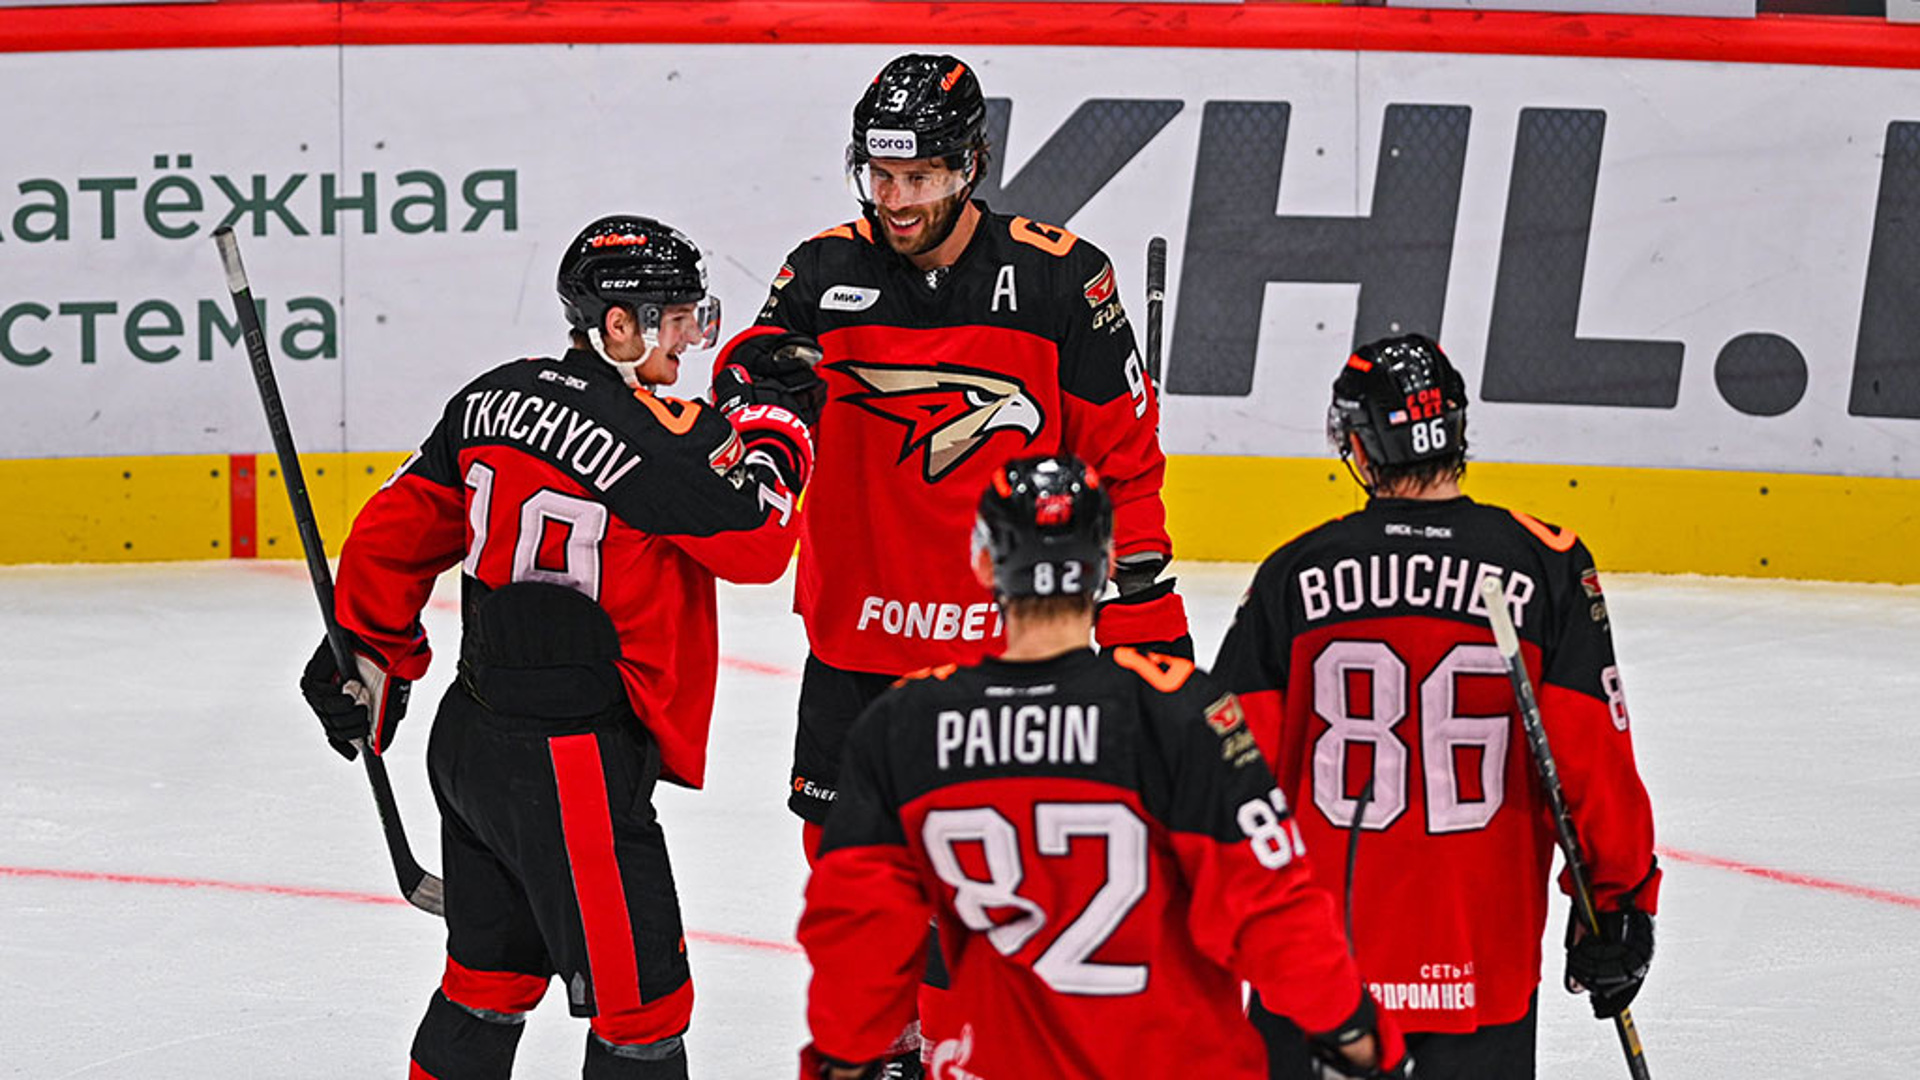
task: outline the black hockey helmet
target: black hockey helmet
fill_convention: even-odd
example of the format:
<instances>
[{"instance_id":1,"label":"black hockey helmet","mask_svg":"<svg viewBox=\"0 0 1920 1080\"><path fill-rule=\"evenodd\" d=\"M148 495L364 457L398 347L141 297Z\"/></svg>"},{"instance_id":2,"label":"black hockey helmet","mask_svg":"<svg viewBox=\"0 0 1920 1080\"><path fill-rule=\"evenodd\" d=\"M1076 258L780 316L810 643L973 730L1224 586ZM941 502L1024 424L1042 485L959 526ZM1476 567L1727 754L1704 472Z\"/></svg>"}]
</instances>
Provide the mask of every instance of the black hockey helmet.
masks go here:
<instances>
[{"instance_id":1,"label":"black hockey helmet","mask_svg":"<svg viewBox=\"0 0 1920 1080\"><path fill-rule=\"evenodd\" d=\"M986 550L992 560L995 594L1003 597L1096 596L1107 582L1112 532L1112 504L1095 471L1072 456L1063 454L1013 459L996 470L980 500L973 541L976 550Z\"/></svg>"},{"instance_id":2,"label":"black hockey helmet","mask_svg":"<svg viewBox=\"0 0 1920 1080\"><path fill-rule=\"evenodd\" d=\"M1392 468L1461 457L1466 450L1465 427L1467 399L1464 380L1434 340L1418 333L1368 342L1354 352L1334 382L1327 420L1328 441L1345 458L1350 452L1347 434L1357 434L1370 462Z\"/></svg>"},{"instance_id":3,"label":"black hockey helmet","mask_svg":"<svg viewBox=\"0 0 1920 1080\"><path fill-rule=\"evenodd\" d=\"M586 334L602 330L607 310L618 304L632 310L653 345L663 307L694 303L706 348L717 340L719 328L719 300L707 292L706 271L698 248L683 233L655 219L633 215L610 215L592 222L569 244L559 264L556 288L570 327Z\"/></svg>"},{"instance_id":4,"label":"black hockey helmet","mask_svg":"<svg viewBox=\"0 0 1920 1080\"><path fill-rule=\"evenodd\" d=\"M852 140L848 150L848 166L864 165L873 158L913 159L943 157L950 169L965 170L985 147L986 105L979 83L969 65L951 55L907 54L890 61L875 78L853 110Z\"/></svg>"}]
</instances>

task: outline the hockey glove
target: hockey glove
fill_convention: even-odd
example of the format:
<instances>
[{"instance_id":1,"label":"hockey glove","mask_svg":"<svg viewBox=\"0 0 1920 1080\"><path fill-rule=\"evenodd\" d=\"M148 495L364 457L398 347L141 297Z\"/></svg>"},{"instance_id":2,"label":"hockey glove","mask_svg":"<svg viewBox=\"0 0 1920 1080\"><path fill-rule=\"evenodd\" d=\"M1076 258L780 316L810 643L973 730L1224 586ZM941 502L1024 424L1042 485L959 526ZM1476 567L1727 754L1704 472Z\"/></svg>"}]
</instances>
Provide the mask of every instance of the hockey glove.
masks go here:
<instances>
[{"instance_id":1,"label":"hockey glove","mask_svg":"<svg viewBox=\"0 0 1920 1080\"><path fill-rule=\"evenodd\" d=\"M1591 934L1576 912L1571 912L1566 939L1567 956L1565 981L1570 993L1588 992L1596 1018L1613 1018L1629 1006L1647 976L1654 949L1654 916L1630 906L1618 910L1596 912L1600 934Z\"/></svg>"},{"instance_id":2,"label":"hockey glove","mask_svg":"<svg viewBox=\"0 0 1920 1080\"><path fill-rule=\"evenodd\" d=\"M356 740L364 741L377 755L385 752L406 710L411 690L411 681L388 675L374 658L355 648L356 674L343 679L329 642L324 637L300 679L300 690L324 727L330 745L348 761L357 757Z\"/></svg>"},{"instance_id":3,"label":"hockey glove","mask_svg":"<svg viewBox=\"0 0 1920 1080\"><path fill-rule=\"evenodd\" d=\"M717 358L711 389L713 405L725 414L753 404L773 404L788 409L810 426L817 423L827 395L825 383L814 369L823 355L815 340L799 333L760 333L736 337Z\"/></svg>"},{"instance_id":4,"label":"hockey glove","mask_svg":"<svg viewBox=\"0 0 1920 1080\"><path fill-rule=\"evenodd\" d=\"M799 1080L876 1080L880 1075L881 1062L877 1061L863 1064L848 1063L826 1055L810 1043L802 1048Z\"/></svg>"},{"instance_id":5,"label":"hockey glove","mask_svg":"<svg viewBox=\"0 0 1920 1080\"><path fill-rule=\"evenodd\" d=\"M744 468L751 472L755 466L773 471L790 492L797 494L803 490L810 477L814 459L814 445L808 425L792 411L778 405L761 404L742 407L726 414L745 446Z\"/></svg>"},{"instance_id":6,"label":"hockey glove","mask_svg":"<svg viewBox=\"0 0 1920 1080\"><path fill-rule=\"evenodd\" d=\"M1167 556L1158 552L1142 552L1116 560L1114 576L1119 595L1100 604L1096 616L1096 638L1103 650L1123 645L1193 660L1194 649L1181 596L1174 592L1176 578L1157 579L1167 564Z\"/></svg>"},{"instance_id":7,"label":"hockey glove","mask_svg":"<svg viewBox=\"0 0 1920 1080\"><path fill-rule=\"evenodd\" d=\"M1332 1031L1310 1037L1309 1044L1314 1053L1314 1074L1322 1080L1353 1078L1360 1080L1410 1080L1415 1076L1413 1060L1406 1051L1403 1038L1391 1019L1381 1017L1369 992L1363 988L1359 1005L1348 1019Z\"/></svg>"}]
</instances>

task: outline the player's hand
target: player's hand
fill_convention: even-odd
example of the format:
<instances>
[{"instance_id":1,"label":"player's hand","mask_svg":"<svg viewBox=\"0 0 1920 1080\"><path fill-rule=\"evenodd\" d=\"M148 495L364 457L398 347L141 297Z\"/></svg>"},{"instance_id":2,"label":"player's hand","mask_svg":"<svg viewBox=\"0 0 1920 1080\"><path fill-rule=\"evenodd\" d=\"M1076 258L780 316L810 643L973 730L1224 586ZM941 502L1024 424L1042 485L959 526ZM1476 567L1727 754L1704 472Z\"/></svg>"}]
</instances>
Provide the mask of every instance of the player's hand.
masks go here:
<instances>
[{"instance_id":1,"label":"player's hand","mask_svg":"<svg viewBox=\"0 0 1920 1080\"><path fill-rule=\"evenodd\" d=\"M1571 993L1587 992L1596 1018L1611 1019L1628 1007L1646 978L1654 951L1654 921L1651 915L1628 905L1620 910L1596 912L1600 934L1591 934L1576 913L1571 913L1566 940L1566 986Z\"/></svg>"},{"instance_id":2,"label":"player's hand","mask_svg":"<svg viewBox=\"0 0 1920 1080\"><path fill-rule=\"evenodd\" d=\"M349 761L358 756L354 741L364 741L376 755L383 753L391 744L396 728L405 714L410 695L411 681L388 675L374 658L356 649L355 656L357 671L350 677L343 678L328 640L324 636L300 679L300 690L323 725L330 745Z\"/></svg>"},{"instance_id":3,"label":"player's hand","mask_svg":"<svg viewBox=\"0 0 1920 1080\"><path fill-rule=\"evenodd\" d=\"M729 413L727 417L739 434L746 449L745 466L757 466L772 470L789 491L796 494L802 491L809 480L814 461L814 445L808 425L791 410L770 403L744 406Z\"/></svg>"},{"instance_id":4,"label":"player's hand","mask_svg":"<svg viewBox=\"0 0 1920 1080\"><path fill-rule=\"evenodd\" d=\"M870 1080L878 1076L881 1062L877 1061L861 1064L847 1063L820 1053L813 1044L809 1043L801 1051L800 1080Z\"/></svg>"},{"instance_id":5,"label":"player's hand","mask_svg":"<svg viewBox=\"0 0 1920 1080\"><path fill-rule=\"evenodd\" d=\"M1352 1077L1356 1080L1410 1080L1416 1076L1413 1060L1406 1052L1402 1036L1392 1021L1379 1013L1370 994L1363 988L1360 1002L1352 1016L1332 1031L1310 1037L1309 1044L1313 1052L1315 1075L1323 1080Z\"/></svg>"},{"instance_id":6,"label":"player's hand","mask_svg":"<svg viewBox=\"0 0 1920 1080\"><path fill-rule=\"evenodd\" d=\"M788 409L810 427L817 423L826 399L826 385L815 369L823 354L813 338L792 332L749 334L734 338L717 359L710 393L715 407L724 413L755 404L772 404Z\"/></svg>"}]
</instances>

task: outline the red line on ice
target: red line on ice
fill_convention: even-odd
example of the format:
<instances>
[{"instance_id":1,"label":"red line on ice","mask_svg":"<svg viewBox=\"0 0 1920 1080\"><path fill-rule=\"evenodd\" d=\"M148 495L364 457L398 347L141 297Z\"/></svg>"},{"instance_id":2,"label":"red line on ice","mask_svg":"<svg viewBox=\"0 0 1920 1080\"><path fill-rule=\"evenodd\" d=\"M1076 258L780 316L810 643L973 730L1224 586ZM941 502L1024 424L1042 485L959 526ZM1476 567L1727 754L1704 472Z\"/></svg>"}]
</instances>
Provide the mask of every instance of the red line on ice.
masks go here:
<instances>
[{"instance_id":1,"label":"red line on ice","mask_svg":"<svg viewBox=\"0 0 1920 1080\"><path fill-rule=\"evenodd\" d=\"M24 867L0 866L0 877L52 879L56 880L264 894L301 898L323 899L362 904L390 906L407 906L407 901L400 896L313 887L162 876ZM691 941L777 953L800 954L803 950L795 943L769 940L734 934L688 930L684 934Z\"/></svg>"},{"instance_id":2,"label":"red line on ice","mask_svg":"<svg viewBox=\"0 0 1920 1080\"><path fill-rule=\"evenodd\" d=\"M1745 863L1715 856L1661 847L1657 852L1663 860L1709 867L1747 875L1775 882L1836 893L1887 904L1920 909L1920 897Z\"/></svg>"}]
</instances>

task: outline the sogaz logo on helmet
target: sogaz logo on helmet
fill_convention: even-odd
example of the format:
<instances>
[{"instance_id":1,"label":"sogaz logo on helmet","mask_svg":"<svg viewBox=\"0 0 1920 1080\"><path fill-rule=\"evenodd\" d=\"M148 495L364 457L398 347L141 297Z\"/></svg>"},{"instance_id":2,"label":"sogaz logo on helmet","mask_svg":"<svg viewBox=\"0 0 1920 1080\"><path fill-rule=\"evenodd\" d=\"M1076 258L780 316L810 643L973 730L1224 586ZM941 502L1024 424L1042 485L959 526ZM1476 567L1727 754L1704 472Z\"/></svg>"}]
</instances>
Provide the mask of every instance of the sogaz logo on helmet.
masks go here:
<instances>
[{"instance_id":1,"label":"sogaz logo on helmet","mask_svg":"<svg viewBox=\"0 0 1920 1080\"><path fill-rule=\"evenodd\" d=\"M862 311L874 306L880 295L880 290L875 287L847 285L835 285L824 292L819 303L820 310L852 311Z\"/></svg>"},{"instance_id":2,"label":"sogaz logo on helmet","mask_svg":"<svg viewBox=\"0 0 1920 1080\"><path fill-rule=\"evenodd\" d=\"M916 132L909 130L869 128L866 137L866 150L871 157L899 158L918 158Z\"/></svg>"}]
</instances>

